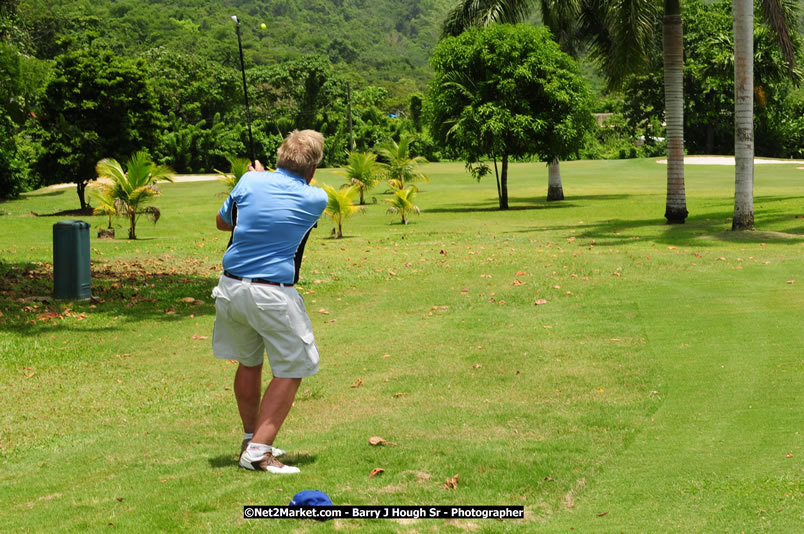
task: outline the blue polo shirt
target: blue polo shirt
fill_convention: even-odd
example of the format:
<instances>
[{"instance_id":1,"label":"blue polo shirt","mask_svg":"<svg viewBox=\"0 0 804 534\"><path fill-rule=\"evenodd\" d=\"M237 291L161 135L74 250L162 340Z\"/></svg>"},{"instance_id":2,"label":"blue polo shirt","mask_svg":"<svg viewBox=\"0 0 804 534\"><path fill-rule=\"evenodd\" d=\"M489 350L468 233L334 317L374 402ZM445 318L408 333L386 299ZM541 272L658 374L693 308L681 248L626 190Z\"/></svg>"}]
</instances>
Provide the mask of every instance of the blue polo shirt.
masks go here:
<instances>
[{"instance_id":1,"label":"blue polo shirt","mask_svg":"<svg viewBox=\"0 0 804 534\"><path fill-rule=\"evenodd\" d=\"M301 241L321 216L328 203L328 193L317 187L309 186L302 177L280 168L273 172L249 172L243 175L219 211L221 218L228 224L232 225L232 207L236 204L238 213L233 242L223 257L223 266L226 271L234 275L247 278L262 278L281 283L293 284L295 271L294 257Z\"/></svg>"}]
</instances>

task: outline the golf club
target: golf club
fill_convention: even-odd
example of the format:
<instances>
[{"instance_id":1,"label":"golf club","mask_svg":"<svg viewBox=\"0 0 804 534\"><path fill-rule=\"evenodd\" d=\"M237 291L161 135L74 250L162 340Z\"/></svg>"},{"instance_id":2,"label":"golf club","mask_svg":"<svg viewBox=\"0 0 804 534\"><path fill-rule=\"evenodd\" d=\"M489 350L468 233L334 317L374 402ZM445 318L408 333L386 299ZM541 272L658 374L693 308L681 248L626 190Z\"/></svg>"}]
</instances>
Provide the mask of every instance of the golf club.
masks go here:
<instances>
[{"instance_id":1,"label":"golf club","mask_svg":"<svg viewBox=\"0 0 804 534\"><path fill-rule=\"evenodd\" d=\"M254 148L254 143L253 139L249 104L246 79L240 28L240 22L237 16L235 15L231 17L235 24L238 41L241 69L243 87L247 122L249 137L249 159L251 164L253 165L255 161Z\"/></svg>"},{"instance_id":2,"label":"golf club","mask_svg":"<svg viewBox=\"0 0 804 534\"><path fill-rule=\"evenodd\" d=\"M235 22L236 33L238 41L242 79L249 138L249 159L250 165L254 165L255 160L254 151L254 145L252 131L246 79L240 27L240 22L237 16L235 15L230 18ZM232 209L232 226L235 227L237 223L237 207L235 203ZM234 228L231 233L229 241L227 245L227 249L232 246L234 234Z\"/></svg>"}]
</instances>

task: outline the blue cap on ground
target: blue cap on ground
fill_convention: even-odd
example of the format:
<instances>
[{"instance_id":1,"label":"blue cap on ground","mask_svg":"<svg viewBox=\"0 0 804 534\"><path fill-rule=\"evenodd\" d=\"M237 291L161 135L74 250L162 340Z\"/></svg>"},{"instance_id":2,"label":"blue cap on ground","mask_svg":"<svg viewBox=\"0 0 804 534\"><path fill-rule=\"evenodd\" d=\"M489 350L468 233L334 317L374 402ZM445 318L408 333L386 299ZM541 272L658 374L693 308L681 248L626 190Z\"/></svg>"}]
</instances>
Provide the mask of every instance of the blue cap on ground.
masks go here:
<instances>
[{"instance_id":1,"label":"blue cap on ground","mask_svg":"<svg viewBox=\"0 0 804 534\"><path fill-rule=\"evenodd\" d=\"M318 490L303 490L294 496L289 505L292 506L332 506L333 504L330 498L324 493Z\"/></svg>"}]
</instances>

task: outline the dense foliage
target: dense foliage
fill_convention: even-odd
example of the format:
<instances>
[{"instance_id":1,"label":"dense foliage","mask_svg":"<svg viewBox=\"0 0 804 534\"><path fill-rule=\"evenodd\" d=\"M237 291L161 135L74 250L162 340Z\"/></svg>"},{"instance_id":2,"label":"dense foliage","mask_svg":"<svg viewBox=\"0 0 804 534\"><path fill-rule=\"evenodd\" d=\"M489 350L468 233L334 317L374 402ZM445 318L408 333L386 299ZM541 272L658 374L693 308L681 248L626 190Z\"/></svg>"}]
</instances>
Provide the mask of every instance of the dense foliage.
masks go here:
<instances>
[{"instance_id":1,"label":"dense foliage","mask_svg":"<svg viewBox=\"0 0 804 534\"><path fill-rule=\"evenodd\" d=\"M81 49L58 56L53 77L46 87L40 107L37 131L44 153L36 165L43 183L77 182L81 208L85 207L84 189L87 182L95 177L95 165L106 156L122 159L141 148L154 146L160 120L156 107L156 98L147 80L143 61L122 59L105 50Z\"/></svg>"},{"instance_id":2,"label":"dense foliage","mask_svg":"<svg viewBox=\"0 0 804 534\"><path fill-rule=\"evenodd\" d=\"M83 208L85 182L94 177L94 164L102 157L126 158L140 148L148 151L158 163L170 165L178 172L208 172L226 167L229 156L246 156L251 150L244 105L237 40L231 14L240 18L251 111L255 156L272 165L280 139L295 127L320 129L327 139L325 167L344 163L347 148L366 150L405 131L420 132L421 94L429 77L428 55L436 41L448 0L422 0L411 2L352 0L283 1L215 4L199 0L160 2L70 0L54 4L40 0L3 0L0 4L0 102L4 133L3 159L14 172L4 172L0 197L13 196L28 187L23 176L38 184L75 180ZM427 136L416 134L411 149L437 157ZM413 100L412 121L407 119L410 95L420 95Z\"/></svg>"},{"instance_id":3,"label":"dense foliage","mask_svg":"<svg viewBox=\"0 0 804 534\"><path fill-rule=\"evenodd\" d=\"M684 136L686 148L690 153L705 154L732 154L734 149L734 44L732 32L731 0L686 0L684 4L684 40L685 56L684 69L685 129ZM794 114L796 105L792 91L802 78L800 68L790 71L771 32L757 18L754 29L755 53L754 61L756 154L760 156L791 157L801 152L804 141L799 132L804 130L804 116ZM653 68L649 74L629 78L624 90L625 114L632 129L652 123L657 126L663 116L663 68L659 47L650 61ZM800 38L794 32L792 36L795 49L800 50ZM657 27L657 35L661 36L661 29Z\"/></svg>"},{"instance_id":4,"label":"dense foliage","mask_svg":"<svg viewBox=\"0 0 804 534\"><path fill-rule=\"evenodd\" d=\"M482 162L494 158L502 161L502 172L498 179L498 191L501 209L507 209L507 167L509 159L534 156L543 161L551 161L555 158L564 159L577 152L594 123L590 93L575 61L562 51L546 29L525 25L496 25L485 28L474 28L455 37L446 38L436 48L432 60L435 76L428 94L430 126L434 136L439 142L452 148L480 176L490 171Z\"/></svg>"},{"instance_id":5,"label":"dense foliage","mask_svg":"<svg viewBox=\"0 0 804 534\"><path fill-rule=\"evenodd\" d=\"M83 186L94 177L94 164L103 156L123 160L137 150L146 150L156 162L186 174L227 168L230 157L246 157L251 150L243 96L237 40L232 15L240 17L256 157L272 166L279 141L293 128L316 128L327 137L324 167L346 164L348 150L363 152L406 138L410 156L431 160L458 155L447 143L435 142L422 114L428 100L423 95L433 74L427 61L438 41L445 16L456 0L263 0L212 2L205 0L152 1L122 0L0 0L0 198L11 197L37 186L60 181L76 181L83 207ZM687 0L684 7L687 38L687 147L690 152L727 152L731 133L730 1ZM631 157L661 153L662 122L661 49L659 41L650 61L656 68L648 76L632 79L624 96L598 100L596 111L616 111L603 128L593 128L573 157ZM757 154L802 156L802 93L795 93L770 35L758 28ZM603 79L579 49L584 71L600 97ZM542 158L541 149L527 153Z\"/></svg>"}]
</instances>

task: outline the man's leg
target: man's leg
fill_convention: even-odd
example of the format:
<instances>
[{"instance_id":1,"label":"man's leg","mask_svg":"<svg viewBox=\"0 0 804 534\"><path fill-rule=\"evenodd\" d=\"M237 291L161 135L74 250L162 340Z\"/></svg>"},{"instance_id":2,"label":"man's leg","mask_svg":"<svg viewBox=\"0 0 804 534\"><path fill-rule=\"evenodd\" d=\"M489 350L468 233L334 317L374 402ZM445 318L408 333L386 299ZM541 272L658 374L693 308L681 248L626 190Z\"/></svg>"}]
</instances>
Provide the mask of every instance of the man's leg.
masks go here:
<instances>
[{"instance_id":1,"label":"man's leg","mask_svg":"<svg viewBox=\"0 0 804 534\"><path fill-rule=\"evenodd\" d=\"M272 445L280 428L289 412L302 379L298 378L280 378L274 377L267 388L260 407L256 430L252 439L252 443Z\"/></svg>"},{"instance_id":2,"label":"man's leg","mask_svg":"<svg viewBox=\"0 0 804 534\"><path fill-rule=\"evenodd\" d=\"M259 411L260 401L262 369L262 364L252 367L245 366L241 363L238 367L234 381L234 391L243 427L245 433L254 433L256 429Z\"/></svg>"}]
</instances>

